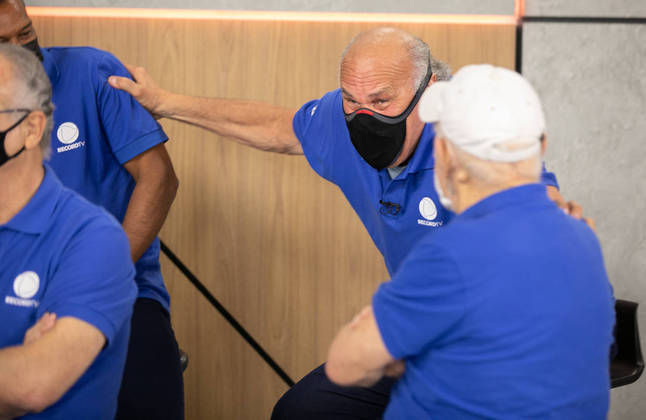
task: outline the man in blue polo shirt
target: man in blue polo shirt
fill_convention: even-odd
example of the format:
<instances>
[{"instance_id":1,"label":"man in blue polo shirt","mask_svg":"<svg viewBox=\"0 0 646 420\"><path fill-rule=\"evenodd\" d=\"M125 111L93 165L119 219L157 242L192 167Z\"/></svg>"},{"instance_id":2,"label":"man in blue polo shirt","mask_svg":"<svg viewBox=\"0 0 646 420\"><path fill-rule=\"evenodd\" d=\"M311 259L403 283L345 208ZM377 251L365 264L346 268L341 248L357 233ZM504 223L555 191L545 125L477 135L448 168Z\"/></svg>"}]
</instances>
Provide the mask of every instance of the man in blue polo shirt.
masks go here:
<instances>
[{"instance_id":1,"label":"man in blue polo shirt","mask_svg":"<svg viewBox=\"0 0 646 420\"><path fill-rule=\"evenodd\" d=\"M0 262L0 320L0 419L19 417L45 419L113 419L116 411L117 398L126 357L132 309L136 294L133 265L127 238L116 220L103 210L91 204L63 186L50 167L42 163L43 155L48 154L53 108L49 81L40 63L33 54L17 46L0 45Z\"/></svg>"},{"instance_id":2,"label":"man in blue polo shirt","mask_svg":"<svg viewBox=\"0 0 646 420\"><path fill-rule=\"evenodd\" d=\"M169 297L162 278L159 260L160 246L157 234L173 201L177 187L177 180L164 145L167 137L153 118L128 95L110 88L106 81L110 74L128 74L118 60L108 53L90 48L39 48L36 34L21 0L0 0L0 41L24 46L39 56L52 84L55 107L51 145L52 151L49 164L65 186L77 192L94 204L102 206L121 222L130 242L131 254L137 273L135 278L139 291L133 314L130 344L118 410L118 419L135 418L176 419L183 418L183 389L178 349L169 319Z\"/></svg>"},{"instance_id":3,"label":"man in blue polo shirt","mask_svg":"<svg viewBox=\"0 0 646 420\"><path fill-rule=\"evenodd\" d=\"M130 68L136 81L116 76L109 79L110 85L129 92L152 113L203 127L218 134L258 149L290 154L304 154L313 169L324 178L338 185L362 221L382 255L389 272L394 274L415 243L434 232L452 217L452 213L441 207L433 183L433 126L421 122L416 112L417 101L425 88L447 73L438 71L443 65L433 58L426 43L408 33L390 28L377 28L360 34L348 45L341 59L340 88L306 104L297 111L263 103L177 95L159 88L142 68ZM274 411L273 419L290 418L326 419L344 412L348 418L376 418L383 412L393 381L386 378L371 388L342 388L329 382L321 365L300 381L281 398ZM573 203L565 203L558 191L554 174L543 172L543 181L548 187L548 192L573 214L581 218L581 208Z\"/></svg>"},{"instance_id":4,"label":"man in blue polo shirt","mask_svg":"<svg viewBox=\"0 0 646 420\"><path fill-rule=\"evenodd\" d=\"M613 340L614 302L598 242L592 230L581 221L565 215L546 195L545 186L538 183L545 122L539 99L529 83L516 72L487 65L463 67L450 82L440 82L430 87L419 105L423 120L437 123L434 152L436 189L443 204L458 214L432 237L423 238L413 249L391 281L381 285L370 305L338 333L330 349L326 370L331 380L341 385L371 385L387 370L405 372L393 389L384 419L530 419L606 419L609 396L609 351Z\"/></svg>"}]
</instances>

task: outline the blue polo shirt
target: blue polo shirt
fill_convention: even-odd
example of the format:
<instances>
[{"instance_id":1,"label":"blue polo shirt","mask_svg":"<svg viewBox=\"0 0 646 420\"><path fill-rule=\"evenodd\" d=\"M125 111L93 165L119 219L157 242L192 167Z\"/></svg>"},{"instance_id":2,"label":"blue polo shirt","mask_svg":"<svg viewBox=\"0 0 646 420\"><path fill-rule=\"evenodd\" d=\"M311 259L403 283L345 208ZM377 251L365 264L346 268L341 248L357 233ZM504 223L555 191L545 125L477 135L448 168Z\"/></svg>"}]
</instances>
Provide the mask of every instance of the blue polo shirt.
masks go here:
<instances>
[{"instance_id":1,"label":"blue polo shirt","mask_svg":"<svg viewBox=\"0 0 646 420\"><path fill-rule=\"evenodd\" d=\"M384 419L482 419L486 418L590 420L606 418L609 394L609 349L613 341L614 301L598 240L586 224L567 215L548 199L543 185L531 184L503 191L487 198L458 215L444 228L419 242L390 282L382 284L373 298L373 309L380 333L390 354L406 363L405 373L393 389Z\"/></svg>"},{"instance_id":2,"label":"blue polo shirt","mask_svg":"<svg viewBox=\"0 0 646 420\"><path fill-rule=\"evenodd\" d=\"M113 217L62 186L50 168L45 165L45 176L38 190L25 207L7 223L0 226L0 258L2 265L0 272L0 317L3 326L0 330L0 348L22 344L25 333L46 312L55 313L58 318L71 317L85 321L100 330L106 338L106 345L84 374L59 401L39 414L24 416L30 419L113 419L125 360L130 328L130 318L136 294L133 265L131 261L128 241L121 227Z\"/></svg>"},{"instance_id":3,"label":"blue polo shirt","mask_svg":"<svg viewBox=\"0 0 646 420\"><path fill-rule=\"evenodd\" d=\"M293 129L301 144L305 155L312 168L321 176L339 187L363 223L384 258L387 269L392 276L415 243L449 221L453 214L441 206L433 181L433 141L435 133L431 124L427 124L424 128L416 150L405 169L393 180L386 169L378 171L363 160L352 144L344 117L341 92L337 89L316 100L307 103L294 115ZM543 170L543 182L547 185L557 185L555 176Z\"/></svg>"},{"instance_id":4,"label":"blue polo shirt","mask_svg":"<svg viewBox=\"0 0 646 420\"><path fill-rule=\"evenodd\" d=\"M44 59L43 64L53 87L53 101L56 106L51 141L51 156L49 163L65 186L77 192L91 202L104 208L122 223L135 184L134 180L122 165L138 155L168 139L155 119L128 94L112 88L106 82L110 75L129 76L128 72L114 56L106 52L87 47L57 48L41 48ZM163 282L159 261L160 241L156 238L136 264L136 281L139 291L138 296L157 300L169 311L169 296Z\"/></svg>"}]
</instances>

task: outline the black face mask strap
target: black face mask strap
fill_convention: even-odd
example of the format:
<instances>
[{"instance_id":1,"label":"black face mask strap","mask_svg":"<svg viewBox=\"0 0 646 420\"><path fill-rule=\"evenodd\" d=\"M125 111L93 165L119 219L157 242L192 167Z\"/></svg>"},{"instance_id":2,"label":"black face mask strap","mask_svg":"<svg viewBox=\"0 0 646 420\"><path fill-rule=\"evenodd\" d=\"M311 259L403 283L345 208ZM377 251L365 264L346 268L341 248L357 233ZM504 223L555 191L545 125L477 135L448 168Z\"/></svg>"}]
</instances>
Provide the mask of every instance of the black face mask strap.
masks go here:
<instances>
[{"instance_id":1,"label":"black face mask strap","mask_svg":"<svg viewBox=\"0 0 646 420\"><path fill-rule=\"evenodd\" d=\"M427 71L425 76L418 88L413 98L405 110L399 115L392 117L384 116L376 112L371 112L370 115L382 122L389 124L397 124L406 119L410 114L419 101L427 86L433 74L430 60L427 64ZM353 119L361 109L350 114L346 114L346 121Z\"/></svg>"},{"instance_id":2,"label":"black face mask strap","mask_svg":"<svg viewBox=\"0 0 646 420\"><path fill-rule=\"evenodd\" d=\"M425 76L418 88L411 102L407 108L398 116L393 118L397 119L402 118L407 118L417 104L424 92L433 74L431 65L430 60L427 64L427 71Z\"/></svg>"},{"instance_id":3,"label":"black face mask strap","mask_svg":"<svg viewBox=\"0 0 646 420\"><path fill-rule=\"evenodd\" d=\"M5 149L5 138L8 133L15 128L27 118L31 114L28 113L22 117L15 123L7 129L1 132L0 133L0 165L4 164L7 161L16 157L26 149L24 145L18 152L11 156L8 156Z\"/></svg>"}]
</instances>

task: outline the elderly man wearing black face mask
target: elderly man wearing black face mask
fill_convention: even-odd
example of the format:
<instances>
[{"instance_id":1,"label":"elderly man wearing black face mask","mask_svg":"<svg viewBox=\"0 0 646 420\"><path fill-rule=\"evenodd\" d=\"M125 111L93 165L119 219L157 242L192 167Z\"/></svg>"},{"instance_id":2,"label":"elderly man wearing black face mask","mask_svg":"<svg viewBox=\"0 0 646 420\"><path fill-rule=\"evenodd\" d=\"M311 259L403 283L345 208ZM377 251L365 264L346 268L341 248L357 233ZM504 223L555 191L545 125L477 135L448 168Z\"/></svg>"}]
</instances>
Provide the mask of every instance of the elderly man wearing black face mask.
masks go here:
<instances>
[{"instance_id":1,"label":"elderly man wearing black face mask","mask_svg":"<svg viewBox=\"0 0 646 420\"><path fill-rule=\"evenodd\" d=\"M447 77L445 65L432 57L428 46L421 40L403 31L390 28L379 28L360 33L348 46L341 57L340 88L306 104L297 111L261 103L213 98L192 97L174 94L159 88L142 68L130 68L135 80L112 76L108 82L114 87L129 92L153 114L193 124L257 149L289 154L304 154L313 169L321 176L339 186L361 219L384 258L389 272L394 273L415 243L448 221L452 213L441 206L433 182L433 127L420 121L417 112L417 103L423 91L443 74ZM347 418L375 418L381 415L386 404L393 379L386 378L371 388L341 388L329 382L321 366L304 378L281 398L274 410L273 418L298 418L321 419L338 418L338 413L348 413ZM580 217L580 208L574 204L566 204L557 192L555 176L544 171L542 180L569 211Z\"/></svg>"},{"instance_id":2,"label":"elderly man wearing black face mask","mask_svg":"<svg viewBox=\"0 0 646 420\"><path fill-rule=\"evenodd\" d=\"M134 418L183 419L183 387L178 347L170 324L170 300L164 285L159 262L160 244L156 236L163 223L177 190L178 182L164 145L168 138L150 114L128 95L107 87L107 76L115 74L128 75L127 71L116 58L107 52L85 47L39 47L36 33L22 0L0 0L0 42L21 46L34 53L40 60L51 82L54 102L57 106L54 117L49 164L63 184L108 211L122 224L130 243L131 259L135 262L138 297L135 302L130 341L117 414L118 419Z\"/></svg>"}]
</instances>

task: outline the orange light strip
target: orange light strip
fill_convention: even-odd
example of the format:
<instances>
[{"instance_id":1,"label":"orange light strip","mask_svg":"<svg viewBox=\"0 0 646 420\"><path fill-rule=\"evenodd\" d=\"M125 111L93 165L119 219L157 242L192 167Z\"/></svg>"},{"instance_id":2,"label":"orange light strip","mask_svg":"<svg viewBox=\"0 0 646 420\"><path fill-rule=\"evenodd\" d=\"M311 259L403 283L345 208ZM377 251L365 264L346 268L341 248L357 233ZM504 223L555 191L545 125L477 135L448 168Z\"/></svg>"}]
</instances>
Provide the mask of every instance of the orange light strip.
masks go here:
<instances>
[{"instance_id":1,"label":"orange light strip","mask_svg":"<svg viewBox=\"0 0 646 420\"><path fill-rule=\"evenodd\" d=\"M525 12L525 0L515 0L514 3L514 15L518 22L519 23L520 23Z\"/></svg>"},{"instance_id":2,"label":"orange light strip","mask_svg":"<svg viewBox=\"0 0 646 420\"><path fill-rule=\"evenodd\" d=\"M28 15L33 16L64 17L92 17L115 18L166 19L219 20L285 21L326 22L350 22L395 23L399 22L414 23L434 23L479 24L516 25L516 16L510 15L469 15L447 14L415 14L393 13L353 13L309 12L281 11L245 11L211 10L162 9L144 8L99 8L85 7L81 8L71 7L27 7Z\"/></svg>"}]
</instances>

